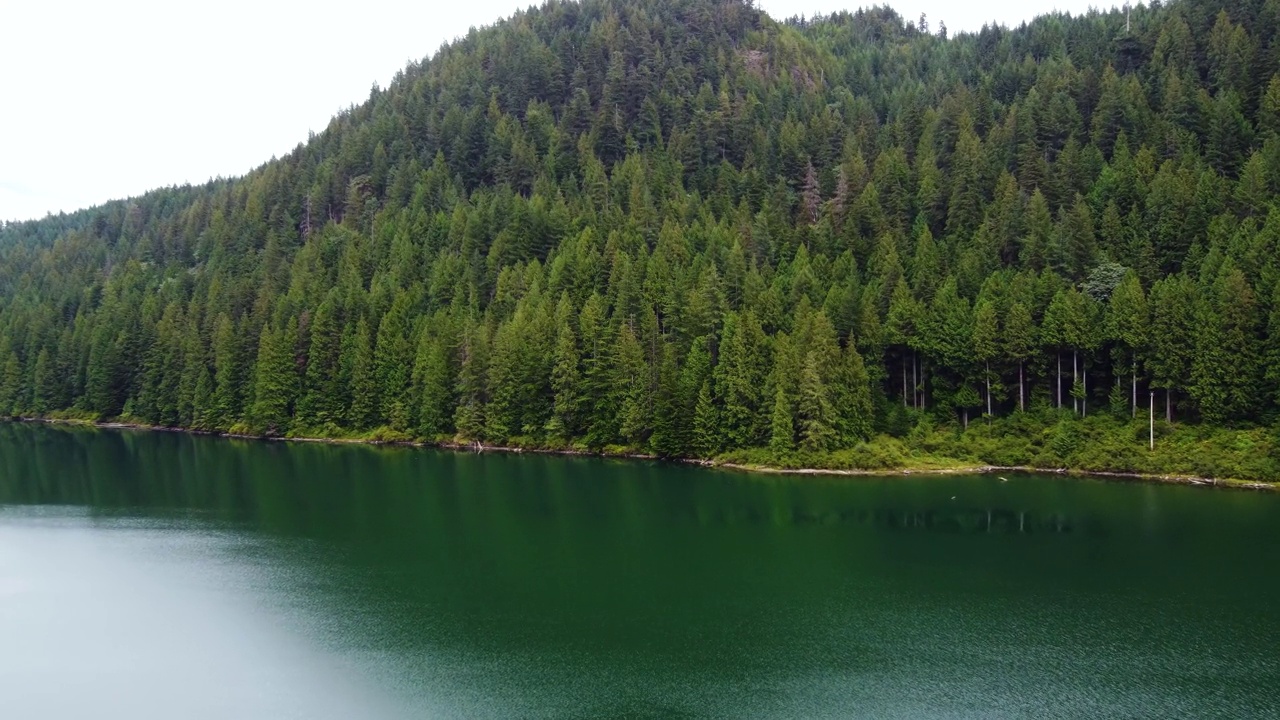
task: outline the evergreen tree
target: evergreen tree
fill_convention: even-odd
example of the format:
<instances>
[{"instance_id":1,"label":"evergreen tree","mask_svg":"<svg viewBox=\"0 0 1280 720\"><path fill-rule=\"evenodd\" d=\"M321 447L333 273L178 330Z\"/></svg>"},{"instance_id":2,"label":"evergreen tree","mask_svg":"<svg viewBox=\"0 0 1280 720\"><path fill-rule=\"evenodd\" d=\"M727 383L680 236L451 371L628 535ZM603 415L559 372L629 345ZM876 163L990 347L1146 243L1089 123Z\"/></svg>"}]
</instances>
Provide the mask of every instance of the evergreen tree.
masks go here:
<instances>
[{"instance_id":1,"label":"evergreen tree","mask_svg":"<svg viewBox=\"0 0 1280 720\"><path fill-rule=\"evenodd\" d=\"M554 360L551 379L551 386L554 393L553 412L547 430L553 437L568 439L576 436L580 429L581 412L579 354L576 337L572 326L566 317L560 321L557 333ZM566 295L561 302L568 307L568 299Z\"/></svg>"},{"instance_id":2,"label":"evergreen tree","mask_svg":"<svg viewBox=\"0 0 1280 720\"><path fill-rule=\"evenodd\" d=\"M800 445L806 452L824 452L832 449L840 438L837 428L838 418L830 400L828 388L822 377L817 353L811 352L806 355L800 378L797 411L800 434Z\"/></svg>"},{"instance_id":3,"label":"evergreen tree","mask_svg":"<svg viewBox=\"0 0 1280 720\"><path fill-rule=\"evenodd\" d=\"M771 418L769 448L775 455L787 455L794 449L794 438L795 430L791 405L784 388L779 386L775 393Z\"/></svg>"},{"instance_id":4,"label":"evergreen tree","mask_svg":"<svg viewBox=\"0 0 1280 720\"><path fill-rule=\"evenodd\" d=\"M1280 284L1277 284L1267 325L1267 339L1265 349L1265 357L1266 379L1270 385L1273 403L1280 404ZM0 394L0 412L6 407L3 394Z\"/></svg>"},{"instance_id":5,"label":"evergreen tree","mask_svg":"<svg viewBox=\"0 0 1280 720\"><path fill-rule=\"evenodd\" d=\"M215 328L213 345L214 349L215 385L213 422L216 427L224 429L230 427L239 421L241 413L242 373L241 354L234 327L230 318L224 314L219 317ZM114 405L115 398L109 398L104 394L95 404L105 412L109 412L108 408ZM104 351L103 364L111 363L108 352Z\"/></svg>"},{"instance_id":6,"label":"evergreen tree","mask_svg":"<svg viewBox=\"0 0 1280 720\"><path fill-rule=\"evenodd\" d=\"M1034 321L1028 308L1021 301L1015 301L1011 305L1006 318L1003 331L1004 349L1006 356L1018 364L1018 410L1025 410L1026 393L1025 388L1025 362L1032 357L1036 344Z\"/></svg>"},{"instance_id":7,"label":"evergreen tree","mask_svg":"<svg viewBox=\"0 0 1280 720\"><path fill-rule=\"evenodd\" d=\"M415 381L418 388L418 432L427 438L449 434L453 431L453 418L455 381L450 352L444 341L433 338L428 333L423 333L415 366Z\"/></svg>"},{"instance_id":8,"label":"evergreen tree","mask_svg":"<svg viewBox=\"0 0 1280 720\"><path fill-rule=\"evenodd\" d=\"M871 438L874 419L874 407L871 389L871 381L864 362L854 343L850 342L841 354L840 362L832 387L832 396L837 418L837 426L839 430L839 443L849 446Z\"/></svg>"},{"instance_id":9,"label":"evergreen tree","mask_svg":"<svg viewBox=\"0 0 1280 720\"><path fill-rule=\"evenodd\" d=\"M22 370L21 365L16 354L10 350L5 354L3 364L0 368L0 416L8 417L17 414L22 384Z\"/></svg>"},{"instance_id":10,"label":"evergreen tree","mask_svg":"<svg viewBox=\"0 0 1280 720\"><path fill-rule=\"evenodd\" d=\"M332 298L327 298L312 315L308 359L302 384L302 392L298 403L297 420L303 425L319 427L339 424L344 414L342 389L339 385L339 362L342 334L339 327L335 303Z\"/></svg>"},{"instance_id":11,"label":"evergreen tree","mask_svg":"<svg viewBox=\"0 0 1280 720\"><path fill-rule=\"evenodd\" d=\"M1258 340L1259 322L1257 303L1253 292L1242 272L1228 262L1222 267L1216 280L1200 303L1196 317L1197 333L1190 391L1205 418L1215 424L1242 420L1255 416L1261 401L1260 385L1261 351Z\"/></svg>"},{"instance_id":12,"label":"evergreen tree","mask_svg":"<svg viewBox=\"0 0 1280 720\"><path fill-rule=\"evenodd\" d=\"M356 324L354 333L350 333L344 338L341 361L343 373L348 379L350 391L350 401L347 411L347 421L354 429L367 429L375 426L378 422L377 410L379 406L378 386L375 374L369 326L362 316Z\"/></svg>"},{"instance_id":13,"label":"evergreen tree","mask_svg":"<svg viewBox=\"0 0 1280 720\"><path fill-rule=\"evenodd\" d=\"M54 387L55 379L55 367L48 348L42 348L37 357L33 370L32 386L34 390L31 408L34 413L42 415L56 408L55 399L56 391Z\"/></svg>"},{"instance_id":14,"label":"evergreen tree","mask_svg":"<svg viewBox=\"0 0 1280 720\"><path fill-rule=\"evenodd\" d=\"M1122 368L1128 364L1131 378L1131 398L1130 407L1131 415L1136 415L1137 405L1139 357L1145 348L1149 321L1146 298L1136 273L1130 272L1110 296L1108 319L1110 336L1117 341L1116 364Z\"/></svg>"},{"instance_id":15,"label":"evergreen tree","mask_svg":"<svg viewBox=\"0 0 1280 720\"><path fill-rule=\"evenodd\" d=\"M407 430L409 409L406 402L408 389L410 385L413 353L410 341L410 320L411 300L408 293L402 291L397 294L390 308L379 323L373 356L373 373L379 401L379 415L397 430Z\"/></svg>"},{"instance_id":16,"label":"evergreen tree","mask_svg":"<svg viewBox=\"0 0 1280 720\"><path fill-rule=\"evenodd\" d=\"M1184 275L1175 275L1157 282L1152 289L1149 302L1151 313L1150 339L1151 346L1146 365L1152 377L1152 386L1165 389L1166 421L1173 422L1173 406L1172 395L1175 390L1186 390L1190 382L1196 337L1196 307L1198 300L1198 292L1193 280Z\"/></svg>"},{"instance_id":17,"label":"evergreen tree","mask_svg":"<svg viewBox=\"0 0 1280 720\"><path fill-rule=\"evenodd\" d=\"M249 412L250 423L255 430L269 434L282 434L287 431L290 414L290 403L295 391L296 377L291 345L289 341L296 331L296 325L290 320L290 327L275 331L269 324L263 326L260 336L254 374L252 407Z\"/></svg>"},{"instance_id":18,"label":"evergreen tree","mask_svg":"<svg viewBox=\"0 0 1280 720\"><path fill-rule=\"evenodd\" d=\"M456 393L458 400L453 422L459 435L469 440L478 441L484 437L485 419L484 411L487 404L486 383L488 360L488 344L485 332L481 326L463 331L463 344L460 350L461 361L458 374Z\"/></svg>"},{"instance_id":19,"label":"evergreen tree","mask_svg":"<svg viewBox=\"0 0 1280 720\"><path fill-rule=\"evenodd\" d=\"M724 434L729 445L735 447L750 447L765 443L769 436L760 421L764 405L763 391L768 364L763 331L751 310L741 315L731 313L726 315L718 365L716 369L716 394L723 402Z\"/></svg>"},{"instance_id":20,"label":"evergreen tree","mask_svg":"<svg viewBox=\"0 0 1280 720\"><path fill-rule=\"evenodd\" d=\"M982 364L982 379L985 385L986 411L988 416L994 415L991 384L993 377L991 367L991 361L999 357L1000 351L998 336L998 320L995 305L989 300L981 300L975 310L972 337L973 358Z\"/></svg>"},{"instance_id":21,"label":"evergreen tree","mask_svg":"<svg viewBox=\"0 0 1280 720\"><path fill-rule=\"evenodd\" d=\"M618 432L622 439L633 446L641 446L652 431L652 394L643 349L628 323L623 323L618 334L616 361L613 369L612 394L616 397L612 404L619 409Z\"/></svg>"},{"instance_id":22,"label":"evergreen tree","mask_svg":"<svg viewBox=\"0 0 1280 720\"><path fill-rule=\"evenodd\" d=\"M723 444L723 436L720 423L720 414L713 400L710 380L706 380L700 388L694 412L691 448L695 456L707 458L714 456L721 448Z\"/></svg>"}]
</instances>

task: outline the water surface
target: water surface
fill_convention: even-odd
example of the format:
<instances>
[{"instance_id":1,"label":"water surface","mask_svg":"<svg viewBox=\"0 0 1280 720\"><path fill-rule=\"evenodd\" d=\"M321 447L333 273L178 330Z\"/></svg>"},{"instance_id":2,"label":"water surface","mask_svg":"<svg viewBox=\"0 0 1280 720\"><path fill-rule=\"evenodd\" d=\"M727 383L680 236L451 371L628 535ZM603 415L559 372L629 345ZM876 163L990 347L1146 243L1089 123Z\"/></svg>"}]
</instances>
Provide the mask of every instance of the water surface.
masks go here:
<instances>
[{"instance_id":1,"label":"water surface","mask_svg":"<svg viewBox=\"0 0 1280 720\"><path fill-rule=\"evenodd\" d=\"M1280 715L1280 496L1031 476L847 478L756 476L663 463L223 440L171 434L0 424L0 692L6 718L691 717L1260 717Z\"/></svg>"}]
</instances>

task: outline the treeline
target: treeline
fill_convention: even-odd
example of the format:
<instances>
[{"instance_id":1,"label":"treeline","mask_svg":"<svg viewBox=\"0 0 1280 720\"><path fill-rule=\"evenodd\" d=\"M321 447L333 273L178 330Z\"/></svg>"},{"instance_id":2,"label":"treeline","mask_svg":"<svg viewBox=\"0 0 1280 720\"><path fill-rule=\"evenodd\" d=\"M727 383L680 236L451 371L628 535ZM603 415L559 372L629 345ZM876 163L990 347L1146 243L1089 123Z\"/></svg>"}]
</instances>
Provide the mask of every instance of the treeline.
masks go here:
<instances>
[{"instance_id":1,"label":"treeline","mask_svg":"<svg viewBox=\"0 0 1280 720\"><path fill-rule=\"evenodd\" d=\"M906 437L922 420L966 426L973 418L1029 411L1131 417L1156 394L1166 420L1228 426L1269 424L1280 408L1280 2L1191 0L1135 8L1128 32L1123 12L1047 16L1015 29L992 27L947 39L884 9L777 23L741 0L551 2L448 45L334 120L324 133L239 180L172 190L0 230L0 414L118 417L159 425L268 434L452 438L545 446L628 447L670 456L708 456L748 448L821 455L882 434Z\"/></svg>"}]
</instances>

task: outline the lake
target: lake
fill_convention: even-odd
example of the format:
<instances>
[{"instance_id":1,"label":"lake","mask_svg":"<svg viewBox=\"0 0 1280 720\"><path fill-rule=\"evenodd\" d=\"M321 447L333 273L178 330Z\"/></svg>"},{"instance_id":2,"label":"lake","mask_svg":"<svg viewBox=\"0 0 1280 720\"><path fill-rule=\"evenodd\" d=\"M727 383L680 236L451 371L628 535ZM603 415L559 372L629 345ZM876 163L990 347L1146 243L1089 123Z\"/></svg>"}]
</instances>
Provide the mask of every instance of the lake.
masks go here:
<instances>
[{"instance_id":1,"label":"lake","mask_svg":"<svg viewBox=\"0 0 1280 720\"><path fill-rule=\"evenodd\" d=\"M4 718L112 718L1037 717L1276 717L1280 706L1280 495L1024 475L857 478L753 475L661 462L228 440L179 434L0 423L0 690Z\"/></svg>"}]
</instances>

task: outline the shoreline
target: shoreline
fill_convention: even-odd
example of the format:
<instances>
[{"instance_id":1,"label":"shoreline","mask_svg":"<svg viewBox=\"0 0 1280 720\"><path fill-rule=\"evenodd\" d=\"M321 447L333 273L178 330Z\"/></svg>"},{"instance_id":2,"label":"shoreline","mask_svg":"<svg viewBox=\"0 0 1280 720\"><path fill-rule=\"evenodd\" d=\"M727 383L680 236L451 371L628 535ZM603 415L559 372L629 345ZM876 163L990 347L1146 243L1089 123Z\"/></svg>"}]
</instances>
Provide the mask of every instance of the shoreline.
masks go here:
<instances>
[{"instance_id":1,"label":"shoreline","mask_svg":"<svg viewBox=\"0 0 1280 720\"><path fill-rule=\"evenodd\" d=\"M9 421L16 422L89 427L105 429L179 433L241 440L442 449L451 451L521 453L673 462L747 473L778 475L852 477L919 476L942 476L968 474L993 474L999 472L1020 472L1096 479L1115 482L1138 482L1242 490L1280 492L1280 484L1260 481L1167 474L978 464L939 468L840 469L818 468L784 468L689 458L662 458L648 453L598 451L558 448L536 448L456 442L436 442L405 440L388 441L352 438L262 436L114 421L95 421L66 418L12 417Z\"/></svg>"}]
</instances>

